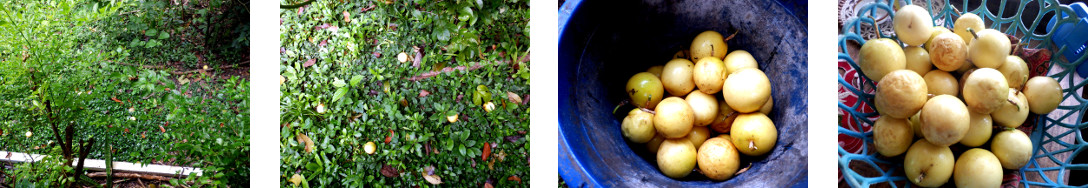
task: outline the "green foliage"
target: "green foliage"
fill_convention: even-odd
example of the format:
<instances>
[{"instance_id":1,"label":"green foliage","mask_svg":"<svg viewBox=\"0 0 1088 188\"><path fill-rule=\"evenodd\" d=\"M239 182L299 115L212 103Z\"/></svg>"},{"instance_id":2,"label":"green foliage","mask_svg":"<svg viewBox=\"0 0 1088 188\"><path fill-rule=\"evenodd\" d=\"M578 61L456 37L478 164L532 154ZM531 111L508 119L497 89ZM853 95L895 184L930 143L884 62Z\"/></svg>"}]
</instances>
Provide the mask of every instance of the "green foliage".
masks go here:
<instances>
[{"instance_id":1,"label":"green foliage","mask_svg":"<svg viewBox=\"0 0 1088 188\"><path fill-rule=\"evenodd\" d=\"M525 98L529 93L529 62L509 63L528 53L528 2L486 1L390 1L388 5L383 1L344 2L319 0L301 8L281 10L281 75L286 81L281 86L281 176L281 185L293 187L292 177L299 174L299 187L315 187L434 186L424 179L424 168L430 166L443 183L439 186L478 187L488 182L497 187L527 186L529 182L529 106L511 102L508 92ZM477 70L454 70L414 82L410 78L447 68L481 66ZM421 61L415 68L412 61L399 62L396 57L401 52ZM387 177L381 174L384 165L399 172L396 177ZM364 144L375 141L378 150L373 154L365 153ZM494 145L486 162L482 159L485 142ZM482 106L489 100L498 108L487 113ZM455 114L460 118L452 124L446 118ZM520 182L507 179L513 176L520 177ZM312 151L307 151L308 140L312 142ZM301 1L285 1L280 4L294 4ZM483 101L474 105L474 97Z\"/></svg>"},{"instance_id":2,"label":"green foliage","mask_svg":"<svg viewBox=\"0 0 1088 188\"><path fill-rule=\"evenodd\" d=\"M140 65L159 65L174 61L197 62L190 52L210 49L194 41L207 33L199 27L185 27L195 20L203 20L200 12L223 12L215 6L229 6L227 2L193 1L191 5L174 6L165 1L138 2L126 1L91 2L78 0L36 1L18 1L2 0L0 10L0 120L0 150L44 154L59 158L59 153L49 149L61 145L54 135L72 133L75 140L98 139L90 150L89 158L197 167L205 169L204 181L187 181L191 184L240 185L248 184L249 142L248 81L237 77L222 76L212 72L179 75L164 69L146 68ZM38 170L39 176L23 176L31 179L62 171ZM60 130L56 133L49 127L54 124L62 129L71 125L72 130Z\"/></svg>"}]
</instances>

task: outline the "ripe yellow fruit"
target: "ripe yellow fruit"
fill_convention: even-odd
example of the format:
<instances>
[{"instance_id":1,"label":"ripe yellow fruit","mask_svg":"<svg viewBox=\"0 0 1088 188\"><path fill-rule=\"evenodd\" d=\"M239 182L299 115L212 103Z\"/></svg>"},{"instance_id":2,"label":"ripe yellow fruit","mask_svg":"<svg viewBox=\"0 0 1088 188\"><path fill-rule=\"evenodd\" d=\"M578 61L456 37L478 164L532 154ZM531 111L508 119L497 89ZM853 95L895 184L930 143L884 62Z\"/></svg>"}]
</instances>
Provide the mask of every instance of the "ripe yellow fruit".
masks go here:
<instances>
[{"instance_id":1,"label":"ripe yellow fruit","mask_svg":"<svg viewBox=\"0 0 1088 188\"><path fill-rule=\"evenodd\" d=\"M695 65L693 72L693 80L699 91L701 91L706 94L715 94L721 90L728 74L727 68L722 61L716 58L701 58Z\"/></svg>"},{"instance_id":2,"label":"ripe yellow fruit","mask_svg":"<svg viewBox=\"0 0 1088 188\"><path fill-rule=\"evenodd\" d=\"M893 71L898 70L905 69L906 65L905 55L900 44L893 40L885 38L880 38L867 41L860 50L858 63L862 71L866 77L872 80L877 81L881 80L885 75Z\"/></svg>"},{"instance_id":3,"label":"ripe yellow fruit","mask_svg":"<svg viewBox=\"0 0 1088 188\"><path fill-rule=\"evenodd\" d=\"M748 113L758 111L770 96L771 92L770 82L766 75L761 71L757 69L742 69L730 75L727 79L722 90L724 101L733 109L742 113Z\"/></svg>"},{"instance_id":4,"label":"ripe yellow fruit","mask_svg":"<svg viewBox=\"0 0 1088 188\"><path fill-rule=\"evenodd\" d=\"M749 113L740 115L736 118L731 128L732 142L738 147L740 152L749 156L758 156L763 155L772 150L777 140L777 130L772 121L765 115L761 113Z\"/></svg>"},{"instance_id":5,"label":"ripe yellow fruit","mask_svg":"<svg viewBox=\"0 0 1088 188\"><path fill-rule=\"evenodd\" d=\"M694 40L691 45L690 50L691 56L693 61L697 61L704 57L713 57L719 59L725 58L728 46L725 42L723 36L719 33L715 31L704 31L696 36Z\"/></svg>"},{"instance_id":6,"label":"ripe yellow fruit","mask_svg":"<svg viewBox=\"0 0 1088 188\"><path fill-rule=\"evenodd\" d=\"M933 98L926 102L920 113L921 126L920 128L925 139L930 143L942 146L948 146L959 142L966 134L969 129L970 117L967 107L957 98L949 95L941 95Z\"/></svg>"},{"instance_id":7,"label":"ripe yellow fruit","mask_svg":"<svg viewBox=\"0 0 1088 188\"><path fill-rule=\"evenodd\" d=\"M873 126L873 142L876 149L882 156L893 157L901 154L909 148L913 140L914 136L908 121L904 119L895 118L888 116L880 116Z\"/></svg>"},{"instance_id":8,"label":"ripe yellow fruit","mask_svg":"<svg viewBox=\"0 0 1088 188\"><path fill-rule=\"evenodd\" d=\"M969 56L974 65L979 68L993 68L995 69L1002 65L1004 65L1011 50L1011 44L1009 39L1005 34L993 29L986 29L981 31L976 30L978 37L974 41L969 44Z\"/></svg>"},{"instance_id":9,"label":"ripe yellow fruit","mask_svg":"<svg viewBox=\"0 0 1088 188\"><path fill-rule=\"evenodd\" d=\"M621 128L623 135L631 141L635 143L644 143L650 141L656 134L656 130L653 124L653 114L643 111L640 109L632 109L622 121Z\"/></svg>"},{"instance_id":10,"label":"ripe yellow fruit","mask_svg":"<svg viewBox=\"0 0 1088 188\"><path fill-rule=\"evenodd\" d=\"M890 73L881 80L877 89L875 100L875 106L881 114L897 118L904 119L918 112L927 101L927 85L923 78L915 72L908 70L898 70Z\"/></svg>"},{"instance_id":11,"label":"ripe yellow fruit","mask_svg":"<svg viewBox=\"0 0 1088 188\"><path fill-rule=\"evenodd\" d=\"M674 96L686 96L695 86L694 84L693 73L694 64L690 61L683 59L673 59L666 64L661 76L661 82L668 93Z\"/></svg>"},{"instance_id":12,"label":"ripe yellow fruit","mask_svg":"<svg viewBox=\"0 0 1088 188\"><path fill-rule=\"evenodd\" d=\"M722 137L715 137L705 141L698 150L697 165L702 173L712 180L719 181L723 181L729 179L735 174L739 167L739 155L737 149L728 138Z\"/></svg>"},{"instance_id":13,"label":"ripe yellow fruit","mask_svg":"<svg viewBox=\"0 0 1088 188\"><path fill-rule=\"evenodd\" d=\"M712 96L704 93L697 90L692 92L684 99L693 111L694 117L694 126L706 126L710 124L714 121L718 114L719 107L718 101ZM698 147L698 144L695 145Z\"/></svg>"},{"instance_id":14,"label":"ripe yellow fruit","mask_svg":"<svg viewBox=\"0 0 1088 188\"><path fill-rule=\"evenodd\" d=\"M900 41L910 46L920 46L926 42L932 33L933 25L932 18L927 10L917 5L907 5L902 7L895 13L895 17L893 18L894 30Z\"/></svg>"},{"instance_id":15,"label":"ripe yellow fruit","mask_svg":"<svg viewBox=\"0 0 1088 188\"><path fill-rule=\"evenodd\" d=\"M741 69L752 68L758 69L758 65L756 61L752 55L748 52L744 50L738 50L731 52L725 57L723 61L725 65L727 70L731 73L741 70Z\"/></svg>"},{"instance_id":16,"label":"ripe yellow fruit","mask_svg":"<svg viewBox=\"0 0 1088 188\"><path fill-rule=\"evenodd\" d=\"M1028 80L1023 91L1028 101L1031 112L1038 114L1047 114L1057 108L1062 100L1062 89L1059 83L1054 78L1043 76L1037 76Z\"/></svg>"},{"instance_id":17,"label":"ripe yellow fruit","mask_svg":"<svg viewBox=\"0 0 1088 188\"><path fill-rule=\"evenodd\" d=\"M955 159L950 149L946 146L932 144L924 139L915 142L908 150L904 159L904 170L909 180L918 185L924 187L936 187L945 184L952 175L954 167Z\"/></svg>"},{"instance_id":18,"label":"ripe yellow fruit","mask_svg":"<svg viewBox=\"0 0 1088 188\"><path fill-rule=\"evenodd\" d=\"M1001 184L1003 173L997 158L993 153L984 149L974 148L962 153L955 163L954 176L955 183L957 187L999 187Z\"/></svg>"},{"instance_id":19,"label":"ripe yellow fruit","mask_svg":"<svg viewBox=\"0 0 1088 188\"><path fill-rule=\"evenodd\" d=\"M967 64L968 51L968 47L960 37L952 33L944 33L935 37L928 48L930 49L929 54L931 59L931 63L941 70L948 72L954 71L963 67Z\"/></svg>"},{"instance_id":20,"label":"ripe yellow fruit","mask_svg":"<svg viewBox=\"0 0 1088 188\"><path fill-rule=\"evenodd\" d=\"M972 147L976 147L980 146L990 139L992 132L993 119L992 119L990 114L981 114L973 112L970 112L970 119L969 128L959 143L966 146Z\"/></svg>"},{"instance_id":21,"label":"ripe yellow fruit","mask_svg":"<svg viewBox=\"0 0 1088 188\"><path fill-rule=\"evenodd\" d=\"M694 116L693 111L686 101L678 97L670 97L663 100L655 109L656 114L653 118L653 123L658 133L667 138L681 138L688 135L692 128L694 121Z\"/></svg>"},{"instance_id":22,"label":"ripe yellow fruit","mask_svg":"<svg viewBox=\"0 0 1088 188\"><path fill-rule=\"evenodd\" d=\"M954 33L961 37L967 44L971 44L975 37L969 32L968 32L967 28L971 28L973 31L977 32L985 29L984 23L982 19L978 15L971 13L965 13L956 20L954 24Z\"/></svg>"},{"instance_id":23,"label":"ripe yellow fruit","mask_svg":"<svg viewBox=\"0 0 1088 188\"><path fill-rule=\"evenodd\" d=\"M933 66L931 62L931 58L928 52L924 49L920 47L915 46L905 47L904 51L906 59L906 69L914 71L918 74L921 75L925 74L931 70Z\"/></svg>"},{"instance_id":24,"label":"ripe yellow fruit","mask_svg":"<svg viewBox=\"0 0 1088 188\"><path fill-rule=\"evenodd\" d=\"M695 147L686 139L667 139L660 144L660 148L657 154L657 164L662 173L671 178L682 178L688 175L696 165L697 152Z\"/></svg>"},{"instance_id":25,"label":"ripe yellow fruit","mask_svg":"<svg viewBox=\"0 0 1088 188\"><path fill-rule=\"evenodd\" d=\"M925 80L928 94L939 95L945 95L958 96L959 92L959 83L956 78L949 73L941 70L932 70L924 75L923 78Z\"/></svg>"},{"instance_id":26,"label":"ripe yellow fruit","mask_svg":"<svg viewBox=\"0 0 1088 188\"><path fill-rule=\"evenodd\" d=\"M979 68L969 75L964 83L963 94L964 101L968 107L976 112L984 114L989 114L998 109L1006 103L1007 103L1009 87L1005 78L999 71L991 68ZM980 44L985 41L979 41L975 44Z\"/></svg>"}]
</instances>

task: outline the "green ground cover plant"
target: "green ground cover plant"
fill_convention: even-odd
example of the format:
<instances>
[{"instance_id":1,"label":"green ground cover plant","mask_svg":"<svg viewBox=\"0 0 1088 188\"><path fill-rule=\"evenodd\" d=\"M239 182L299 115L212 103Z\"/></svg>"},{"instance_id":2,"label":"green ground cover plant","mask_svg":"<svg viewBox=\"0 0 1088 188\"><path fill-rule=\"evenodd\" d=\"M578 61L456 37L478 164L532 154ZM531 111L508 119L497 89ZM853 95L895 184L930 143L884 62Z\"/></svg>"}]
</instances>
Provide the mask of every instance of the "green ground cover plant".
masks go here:
<instances>
[{"instance_id":1,"label":"green ground cover plant","mask_svg":"<svg viewBox=\"0 0 1088 188\"><path fill-rule=\"evenodd\" d=\"M149 181L140 185L193 186L206 185L223 187L244 186L249 180L248 19L231 15L248 15L248 2L232 1L106 1L82 0L18 1L4 0L0 3L0 151L20 152L47 155L42 161L33 163L0 163L0 187L25 187L112 186L112 177L90 179L80 165L66 165L80 158L87 158L148 164L161 164L202 168L204 175L166 181ZM9 157L7 152L0 152L0 157Z\"/></svg>"},{"instance_id":2,"label":"green ground cover plant","mask_svg":"<svg viewBox=\"0 0 1088 188\"><path fill-rule=\"evenodd\" d=\"M524 187L529 185L530 148L529 117L529 2L484 0L468 1L351 1L317 0L313 1L281 1L280 41L281 81L280 116L281 186L292 187L454 186L459 187ZM367 143L374 143L373 153L368 152Z\"/></svg>"}]
</instances>

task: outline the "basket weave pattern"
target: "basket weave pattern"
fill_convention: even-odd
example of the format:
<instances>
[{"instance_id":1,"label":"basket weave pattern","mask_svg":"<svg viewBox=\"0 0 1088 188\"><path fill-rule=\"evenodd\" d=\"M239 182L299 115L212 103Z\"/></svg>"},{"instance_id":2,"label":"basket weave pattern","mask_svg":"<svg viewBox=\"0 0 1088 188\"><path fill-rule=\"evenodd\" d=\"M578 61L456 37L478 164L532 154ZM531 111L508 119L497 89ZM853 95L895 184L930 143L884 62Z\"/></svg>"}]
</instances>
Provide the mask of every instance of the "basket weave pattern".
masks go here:
<instances>
[{"instance_id":1,"label":"basket weave pattern","mask_svg":"<svg viewBox=\"0 0 1088 188\"><path fill-rule=\"evenodd\" d=\"M934 24L951 28L956 18L967 12L977 14L986 22L986 26L1020 38L1026 48L1047 49L1055 55L1047 62L1030 63L1031 76L1044 75L1057 79L1063 88L1063 101L1058 109L1047 115L1031 115L1021 128L1030 135L1033 143L1033 156L1029 163L1018 171L1006 175L1006 186L1056 186L1068 184L1070 170L1088 170L1088 164L1072 164L1072 158L1081 150L1088 149L1088 144L1080 135L1080 129L1088 128L1088 123L1082 123L1083 113L1088 106L1088 102L1080 94L1086 82L1075 73L1076 66L1088 59L1088 55L1083 55L1075 59L1066 59L1059 54L1066 50L1066 46L1054 46L1050 38L1053 33L1037 34L1037 29L1044 30L1049 19L1045 20L1043 15L1064 12L1072 15L1072 10L1061 6L1054 0L1021 0L1017 3L1001 2L999 7L987 7L988 2L983 0L979 6L972 5L967 11L968 2L949 0L934 3L930 0L913 2L931 11ZM873 3L854 6L849 5L843 6L856 8L857 15L847 18L842 27L838 42L839 94L839 145L838 149L840 181L854 187L867 187L877 184L887 184L892 187L911 186L902 172L902 157L891 158L880 156L872 147L871 125L880 116L872 106L876 82L866 78L852 57L866 40L878 36L882 38L896 38L889 28L874 29L874 25L887 28L891 24L877 24L881 21L877 15L887 14L889 18L894 16L895 3L890 0L877 0ZM1038 15L1026 15L1034 20L1020 21L1028 4L1039 7ZM1076 17L1057 20L1059 24L1076 22ZM1007 11L1017 11L1013 17L1000 17Z\"/></svg>"}]
</instances>

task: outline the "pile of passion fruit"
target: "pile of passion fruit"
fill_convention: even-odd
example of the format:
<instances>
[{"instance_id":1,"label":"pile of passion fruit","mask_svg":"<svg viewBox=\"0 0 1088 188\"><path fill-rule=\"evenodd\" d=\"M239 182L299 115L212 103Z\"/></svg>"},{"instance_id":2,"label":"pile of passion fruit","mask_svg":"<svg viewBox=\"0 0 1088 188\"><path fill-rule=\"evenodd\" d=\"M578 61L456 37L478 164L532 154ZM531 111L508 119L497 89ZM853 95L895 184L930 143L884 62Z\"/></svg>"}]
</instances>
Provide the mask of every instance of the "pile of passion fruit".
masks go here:
<instances>
[{"instance_id":1,"label":"pile of passion fruit","mask_svg":"<svg viewBox=\"0 0 1088 188\"><path fill-rule=\"evenodd\" d=\"M865 76L877 82L874 105L881 116L873 124L873 145L879 154L889 157L903 155L905 173L910 182L923 187L942 186L952 177L957 187L998 187L1002 183L1003 169L1019 169L1030 160L1033 143L1024 132L1016 129L1024 123L1030 112L1044 115L1056 109L1062 99L1061 87L1055 79L1043 76L1028 78L1029 68L1025 61L1009 53L1019 45L1013 45L1008 36L994 29L987 29L979 16L971 13L963 14L956 20L952 29L934 26L929 12L920 6L908 5L897 10L893 19L894 29L899 41L886 38L875 39L865 42L860 49L858 64ZM956 158L949 147L958 143L969 148ZM988 140L990 148L981 148Z\"/></svg>"},{"instance_id":2,"label":"pile of passion fruit","mask_svg":"<svg viewBox=\"0 0 1088 188\"><path fill-rule=\"evenodd\" d=\"M696 36L689 50L678 51L667 64L650 67L646 72L637 73L629 79L625 89L631 103L638 107L630 111L622 122L622 134L632 142L647 145L649 152L656 153L657 165L663 174L672 178L682 178L688 175L698 166L698 171L714 181L724 181L734 176L740 169L739 153L750 156L760 156L770 152L776 143L777 131L774 124L766 114L771 111L773 104L769 79L759 68L753 56L744 50L736 50L727 54L727 45L721 34L715 31L705 31ZM715 137L711 134L721 134Z\"/></svg>"}]
</instances>

